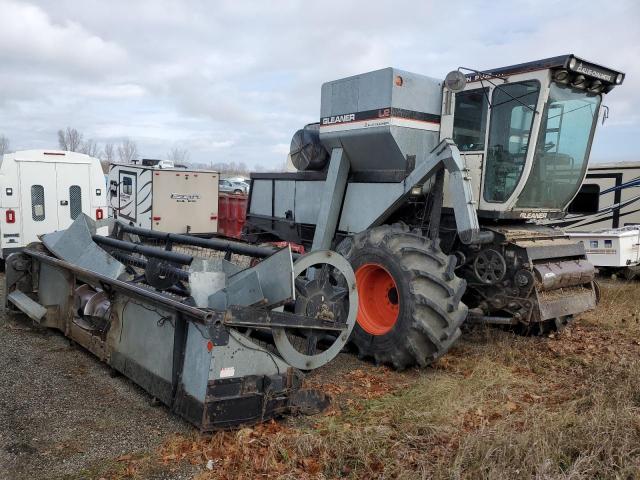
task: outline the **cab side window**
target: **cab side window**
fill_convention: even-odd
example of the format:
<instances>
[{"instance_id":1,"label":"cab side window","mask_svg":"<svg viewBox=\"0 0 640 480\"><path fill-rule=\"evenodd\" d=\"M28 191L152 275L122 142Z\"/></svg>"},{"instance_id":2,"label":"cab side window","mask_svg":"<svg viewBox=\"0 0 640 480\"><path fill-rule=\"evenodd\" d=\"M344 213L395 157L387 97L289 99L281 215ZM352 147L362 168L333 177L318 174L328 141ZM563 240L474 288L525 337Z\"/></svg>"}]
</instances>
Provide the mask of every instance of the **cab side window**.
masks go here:
<instances>
[{"instance_id":1,"label":"cab side window","mask_svg":"<svg viewBox=\"0 0 640 480\"><path fill-rule=\"evenodd\" d=\"M489 90L480 88L456 93L455 98L455 102L453 132L453 139L457 145L460 151L480 151L484 150L488 105L487 96Z\"/></svg>"}]
</instances>

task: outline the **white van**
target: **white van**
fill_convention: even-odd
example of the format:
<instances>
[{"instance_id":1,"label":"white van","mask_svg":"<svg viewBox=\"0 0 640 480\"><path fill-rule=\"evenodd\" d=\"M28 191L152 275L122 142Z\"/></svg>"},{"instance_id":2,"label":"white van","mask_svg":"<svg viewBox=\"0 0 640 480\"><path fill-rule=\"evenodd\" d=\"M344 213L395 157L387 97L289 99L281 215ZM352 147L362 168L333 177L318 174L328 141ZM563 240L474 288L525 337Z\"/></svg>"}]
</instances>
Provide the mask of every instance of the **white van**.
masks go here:
<instances>
[{"instance_id":1,"label":"white van","mask_svg":"<svg viewBox=\"0 0 640 480\"><path fill-rule=\"evenodd\" d=\"M80 213L84 213L94 219L100 220L107 215L107 203L103 172L99 160L84 154L73 152L50 150L27 150L6 154L0 158L0 258L5 258L9 254L37 240L40 235L67 228Z\"/></svg>"}]
</instances>

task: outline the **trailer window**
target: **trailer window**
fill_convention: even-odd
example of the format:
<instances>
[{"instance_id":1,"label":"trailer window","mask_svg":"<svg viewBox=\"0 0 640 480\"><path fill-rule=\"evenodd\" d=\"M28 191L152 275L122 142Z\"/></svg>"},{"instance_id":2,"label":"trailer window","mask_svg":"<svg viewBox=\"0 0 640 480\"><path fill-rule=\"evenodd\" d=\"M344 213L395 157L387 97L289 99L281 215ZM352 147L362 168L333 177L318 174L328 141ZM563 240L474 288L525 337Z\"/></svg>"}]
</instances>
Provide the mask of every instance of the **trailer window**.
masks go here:
<instances>
[{"instance_id":1,"label":"trailer window","mask_svg":"<svg viewBox=\"0 0 640 480\"><path fill-rule=\"evenodd\" d=\"M133 194L132 193L132 181L131 177L123 177L123 193L129 195Z\"/></svg>"},{"instance_id":2,"label":"trailer window","mask_svg":"<svg viewBox=\"0 0 640 480\"><path fill-rule=\"evenodd\" d=\"M44 189L43 185L32 185L31 188L32 217L33 221L44 221L45 219Z\"/></svg>"},{"instance_id":3,"label":"trailer window","mask_svg":"<svg viewBox=\"0 0 640 480\"><path fill-rule=\"evenodd\" d=\"M569 204L568 213L575 214L590 214L597 213L599 209L600 186L596 184L583 184L573 201Z\"/></svg>"},{"instance_id":4,"label":"trailer window","mask_svg":"<svg viewBox=\"0 0 640 480\"><path fill-rule=\"evenodd\" d=\"M484 150L485 136L487 116L487 101L488 89L475 89L457 93L455 97L455 103L453 133L453 139L457 145L460 151L480 151Z\"/></svg>"},{"instance_id":5,"label":"trailer window","mask_svg":"<svg viewBox=\"0 0 640 480\"><path fill-rule=\"evenodd\" d=\"M81 187L77 185L73 185L69 187L69 193L70 215L71 219L74 220L82 213L82 196Z\"/></svg>"}]
</instances>

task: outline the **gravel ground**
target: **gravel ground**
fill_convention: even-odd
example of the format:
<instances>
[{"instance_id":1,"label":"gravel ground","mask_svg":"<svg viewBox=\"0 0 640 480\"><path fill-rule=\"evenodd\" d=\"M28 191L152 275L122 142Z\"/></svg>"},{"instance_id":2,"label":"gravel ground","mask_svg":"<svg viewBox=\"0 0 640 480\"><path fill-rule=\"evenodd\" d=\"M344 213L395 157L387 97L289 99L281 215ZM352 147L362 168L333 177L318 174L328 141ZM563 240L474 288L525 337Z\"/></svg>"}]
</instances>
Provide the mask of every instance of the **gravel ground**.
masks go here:
<instances>
[{"instance_id":1,"label":"gravel ground","mask_svg":"<svg viewBox=\"0 0 640 480\"><path fill-rule=\"evenodd\" d=\"M152 408L149 404L150 397L138 387L123 377L111 378L109 368L80 347L72 346L64 336L56 332L35 328L27 317L20 315L6 315L2 311L0 318L0 479L27 479L98 478L106 466L115 464L119 455L154 451L170 433L192 432L193 428L163 407ZM160 464L153 478L164 479L190 478L192 471L187 465L179 471L164 470ZM4 285L4 278L0 274L0 285Z\"/></svg>"}]
</instances>

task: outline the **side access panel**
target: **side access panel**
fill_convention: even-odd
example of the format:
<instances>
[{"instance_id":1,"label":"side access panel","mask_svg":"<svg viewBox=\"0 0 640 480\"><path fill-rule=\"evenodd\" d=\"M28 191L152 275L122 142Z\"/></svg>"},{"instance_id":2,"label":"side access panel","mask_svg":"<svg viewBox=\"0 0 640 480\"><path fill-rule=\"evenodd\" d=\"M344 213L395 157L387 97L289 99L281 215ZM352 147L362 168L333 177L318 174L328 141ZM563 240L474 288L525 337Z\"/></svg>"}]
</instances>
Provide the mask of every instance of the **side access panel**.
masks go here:
<instances>
[{"instance_id":1,"label":"side access panel","mask_svg":"<svg viewBox=\"0 0 640 480\"><path fill-rule=\"evenodd\" d=\"M320 202L325 184L324 180L316 181L290 179L284 180L254 179L253 182L248 215L253 223L261 217L265 219L274 218L291 224L316 225L320 208ZM392 183L348 183L337 229L342 232L355 233L368 229L381 212L385 210L402 191L404 184L400 182Z\"/></svg>"}]
</instances>

